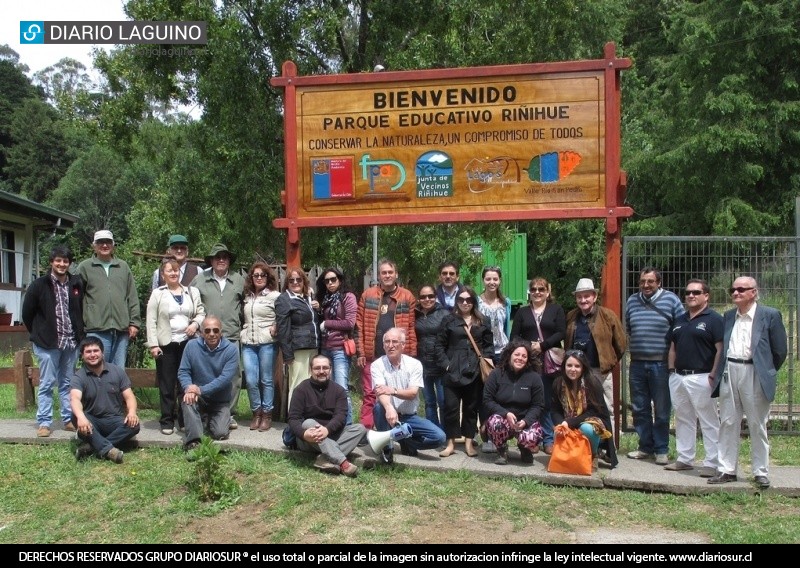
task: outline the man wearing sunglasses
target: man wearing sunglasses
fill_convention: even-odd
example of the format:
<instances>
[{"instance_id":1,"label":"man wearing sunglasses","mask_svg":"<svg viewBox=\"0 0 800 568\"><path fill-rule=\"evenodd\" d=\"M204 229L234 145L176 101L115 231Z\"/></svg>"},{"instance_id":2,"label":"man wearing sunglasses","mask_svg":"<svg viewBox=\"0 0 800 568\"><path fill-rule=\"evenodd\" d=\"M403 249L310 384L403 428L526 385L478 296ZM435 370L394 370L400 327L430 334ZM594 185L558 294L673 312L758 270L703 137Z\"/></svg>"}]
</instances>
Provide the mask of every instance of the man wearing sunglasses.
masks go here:
<instances>
[{"instance_id":1,"label":"man wearing sunglasses","mask_svg":"<svg viewBox=\"0 0 800 568\"><path fill-rule=\"evenodd\" d=\"M200 292L201 300L207 313L214 313L221 319L223 336L234 345L237 351L240 351L240 334L243 323L244 279L240 272L232 268L237 258L223 243L216 243L205 258L205 262L209 267L198 274L190 284ZM239 428L235 418L242 382L241 367L237 365L237 374L232 383L232 392L230 400L230 429Z\"/></svg>"},{"instance_id":2,"label":"man wearing sunglasses","mask_svg":"<svg viewBox=\"0 0 800 568\"><path fill-rule=\"evenodd\" d=\"M216 440L227 439L229 435L230 411L229 407L232 395L231 384L235 377L240 376L239 365L239 351L237 346L223 336L221 318L209 314L205 318L201 327L203 336L189 341L185 348L178 372L178 377L183 391L182 410L184 416L185 432L184 448L190 450L197 446L203 434L203 420L201 413L207 417L211 437Z\"/></svg>"},{"instance_id":3,"label":"man wearing sunglasses","mask_svg":"<svg viewBox=\"0 0 800 568\"><path fill-rule=\"evenodd\" d=\"M654 459L657 465L669 464L668 453L671 406L667 361L672 326L684 312L683 304L676 294L661 288L661 274L656 268L648 267L640 270L639 281L640 292L631 295L626 302L625 321L628 334L630 355L629 382L634 427L639 437L638 449L626 454L631 459Z\"/></svg>"},{"instance_id":4,"label":"man wearing sunglasses","mask_svg":"<svg viewBox=\"0 0 800 568\"><path fill-rule=\"evenodd\" d=\"M456 299L457 295L463 290L463 285L459 280L460 277L458 264L452 261L445 261L439 267L439 276L440 282L436 288L436 296L437 300L443 307L451 309L455 307Z\"/></svg>"},{"instance_id":5,"label":"man wearing sunglasses","mask_svg":"<svg viewBox=\"0 0 800 568\"><path fill-rule=\"evenodd\" d=\"M788 349L786 332L780 311L760 304L756 279L747 275L736 278L730 291L735 308L725 312L721 371L728 370L716 376L712 388L719 389L720 423L719 466L716 476L707 481L711 484L721 484L737 480L741 422L746 414L751 444L751 467L756 485L763 490L769 487L769 443L767 433L767 423L771 404L775 396L778 371L786 359Z\"/></svg>"},{"instance_id":6,"label":"man wearing sunglasses","mask_svg":"<svg viewBox=\"0 0 800 568\"><path fill-rule=\"evenodd\" d=\"M675 414L675 429L677 460L664 468L670 471L681 471L692 470L696 452L697 423L700 422L705 453L704 466L699 474L703 477L713 477L719 465L718 457L719 419L716 403L711 397L711 385L718 373L722 349L723 331L722 316L708 307L710 289L706 281L699 279L691 279L687 282L684 293L687 312L678 318L672 329L672 340L668 358L670 395Z\"/></svg>"}]
</instances>

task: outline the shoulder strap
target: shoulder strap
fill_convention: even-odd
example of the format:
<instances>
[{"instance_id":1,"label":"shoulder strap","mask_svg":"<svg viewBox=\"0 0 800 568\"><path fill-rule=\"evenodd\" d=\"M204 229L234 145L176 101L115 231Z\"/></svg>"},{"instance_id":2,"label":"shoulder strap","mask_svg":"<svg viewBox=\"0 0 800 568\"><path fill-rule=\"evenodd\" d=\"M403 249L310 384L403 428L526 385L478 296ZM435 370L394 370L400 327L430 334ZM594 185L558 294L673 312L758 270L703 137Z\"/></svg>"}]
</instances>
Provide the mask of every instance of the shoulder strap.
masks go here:
<instances>
[{"instance_id":1,"label":"shoulder strap","mask_svg":"<svg viewBox=\"0 0 800 568\"><path fill-rule=\"evenodd\" d=\"M641 305L647 309L651 309L655 311L660 315L665 318L672 328L674 321L671 315L665 312L654 304L649 302L645 303L642 299L640 294L636 294L636 297L639 301Z\"/></svg>"},{"instance_id":2,"label":"shoulder strap","mask_svg":"<svg viewBox=\"0 0 800 568\"><path fill-rule=\"evenodd\" d=\"M464 325L465 329L468 337L479 359L482 357L482 354L478 348L476 343L473 338L470 332L469 328L465 323Z\"/></svg>"}]
</instances>

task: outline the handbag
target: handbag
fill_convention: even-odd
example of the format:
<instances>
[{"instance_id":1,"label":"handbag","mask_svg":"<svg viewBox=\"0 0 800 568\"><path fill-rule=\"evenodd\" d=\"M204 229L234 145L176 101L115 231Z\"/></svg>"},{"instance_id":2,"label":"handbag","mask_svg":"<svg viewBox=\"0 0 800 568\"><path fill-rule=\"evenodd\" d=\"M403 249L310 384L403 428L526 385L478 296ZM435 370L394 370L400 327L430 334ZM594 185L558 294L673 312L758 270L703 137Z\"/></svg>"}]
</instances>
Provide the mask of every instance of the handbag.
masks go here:
<instances>
[{"instance_id":1,"label":"handbag","mask_svg":"<svg viewBox=\"0 0 800 568\"><path fill-rule=\"evenodd\" d=\"M578 430L559 424L554 429L554 439L553 450L546 470L551 473L559 473L579 475L592 475L592 454L589 440Z\"/></svg>"},{"instance_id":2,"label":"handbag","mask_svg":"<svg viewBox=\"0 0 800 568\"><path fill-rule=\"evenodd\" d=\"M554 375L560 373L565 355L565 351L559 347L553 347L543 352L543 370L545 375ZM544 338L539 321L534 314L534 319L536 322L540 340L544 341Z\"/></svg>"},{"instance_id":3,"label":"handbag","mask_svg":"<svg viewBox=\"0 0 800 568\"><path fill-rule=\"evenodd\" d=\"M492 359L483 357L481 352L478 348L476 343L470 333L469 327L465 325L466 333L478 357L481 377L484 383L487 381L490 374L494 368L494 363Z\"/></svg>"},{"instance_id":4,"label":"handbag","mask_svg":"<svg viewBox=\"0 0 800 568\"><path fill-rule=\"evenodd\" d=\"M356 341L352 338L346 338L343 342L343 348L346 355L351 357L356 354Z\"/></svg>"}]
</instances>

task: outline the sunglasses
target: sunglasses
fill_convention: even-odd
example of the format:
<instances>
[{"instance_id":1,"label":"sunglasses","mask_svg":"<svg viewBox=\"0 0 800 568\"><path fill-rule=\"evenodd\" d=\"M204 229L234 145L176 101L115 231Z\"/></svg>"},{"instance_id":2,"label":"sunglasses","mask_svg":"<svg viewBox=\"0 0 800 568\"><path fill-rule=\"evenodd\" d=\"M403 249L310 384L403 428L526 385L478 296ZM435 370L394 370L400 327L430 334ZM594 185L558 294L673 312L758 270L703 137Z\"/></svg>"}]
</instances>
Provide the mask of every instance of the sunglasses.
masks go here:
<instances>
[{"instance_id":1,"label":"sunglasses","mask_svg":"<svg viewBox=\"0 0 800 568\"><path fill-rule=\"evenodd\" d=\"M304 279L300 278L290 278L286 281L291 284L298 283L302 283Z\"/></svg>"},{"instance_id":2,"label":"sunglasses","mask_svg":"<svg viewBox=\"0 0 800 568\"><path fill-rule=\"evenodd\" d=\"M431 300L436 298L435 294L423 294L425 295L420 295L419 298L421 300Z\"/></svg>"},{"instance_id":3,"label":"sunglasses","mask_svg":"<svg viewBox=\"0 0 800 568\"><path fill-rule=\"evenodd\" d=\"M221 330L219 329L221 328L205 328L204 331L204 333L209 334L219 334Z\"/></svg>"},{"instance_id":4,"label":"sunglasses","mask_svg":"<svg viewBox=\"0 0 800 568\"><path fill-rule=\"evenodd\" d=\"M457 302L463 304L473 304L474 302L472 298L457 297Z\"/></svg>"},{"instance_id":5,"label":"sunglasses","mask_svg":"<svg viewBox=\"0 0 800 568\"><path fill-rule=\"evenodd\" d=\"M538 293L543 293L547 292L547 288L545 287L531 287L530 290L531 292Z\"/></svg>"},{"instance_id":6,"label":"sunglasses","mask_svg":"<svg viewBox=\"0 0 800 568\"><path fill-rule=\"evenodd\" d=\"M263 273L253 273L252 276L255 279L262 279L267 277L267 274Z\"/></svg>"},{"instance_id":7,"label":"sunglasses","mask_svg":"<svg viewBox=\"0 0 800 568\"><path fill-rule=\"evenodd\" d=\"M327 284L334 283L338 281L338 277L334 276L335 277L325 278L324 281Z\"/></svg>"},{"instance_id":8,"label":"sunglasses","mask_svg":"<svg viewBox=\"0 0 800 568\"><path fill-rule=\"evenodd\" d=\"M744 292L749 291L754 289L754 287L731 287L729 290L730 294L734 294L732 293L737 292L742 295Z\"/></svg>"},{"instance_id":9,"label":"sunglasses","mask_svg":"<svg viewBox=\"0 0 800 568\"><path fill-rule=\"evenodd\" d=\"M698 296L704 293L704 291L700 290L685 290L685 295L688 296Z\"/></svg>"}]
</instances>

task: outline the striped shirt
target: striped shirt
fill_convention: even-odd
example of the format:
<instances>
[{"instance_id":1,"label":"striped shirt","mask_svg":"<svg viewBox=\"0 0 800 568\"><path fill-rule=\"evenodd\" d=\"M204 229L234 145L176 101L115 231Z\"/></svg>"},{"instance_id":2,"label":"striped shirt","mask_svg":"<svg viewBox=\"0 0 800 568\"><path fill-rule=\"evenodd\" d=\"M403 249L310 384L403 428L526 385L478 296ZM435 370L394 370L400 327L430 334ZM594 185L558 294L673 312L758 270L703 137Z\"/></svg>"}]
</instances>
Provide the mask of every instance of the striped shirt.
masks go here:
<instances>
[{"instance_id":1,"label":"striped shirt","mask_svg":"<svg viewBox=\"0 0 800 568\"><path fill-rule=\"evenodd\" d=\"M671 329L678 317L686 311L677 295L667 290L659 289L652 297L646 298L640 293L633 294L628 299L626 305L625 320L626 328L629 338L629 349L631 360L661 361L666 360L671 340Z\"/></svg>"}]
</instances>

